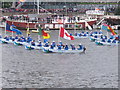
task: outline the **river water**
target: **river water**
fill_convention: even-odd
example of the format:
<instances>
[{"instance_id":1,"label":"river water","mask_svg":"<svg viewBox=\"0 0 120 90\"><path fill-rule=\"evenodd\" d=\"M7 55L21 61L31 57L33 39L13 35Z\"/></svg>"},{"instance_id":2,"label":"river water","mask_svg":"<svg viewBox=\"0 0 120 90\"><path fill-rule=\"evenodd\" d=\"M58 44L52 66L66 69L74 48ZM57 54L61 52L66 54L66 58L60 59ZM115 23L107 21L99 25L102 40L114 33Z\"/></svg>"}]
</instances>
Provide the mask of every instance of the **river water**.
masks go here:
<instances>
[{"instance_id":1,"label":"river water","mask_svg":"<svg viewBox=\"0 0 120 90\"><path fill-rule=\"evenodd\" d=\"M86 49L86 53L78 54L79 53L74 54L70 54L46 53L41 52L43 51L37 50L25 50L24 46L16 46L12 44L2 44L2 59L1 64L2 62L2 87L5 88L92 88L90 87L97 88L117 88L118 86L118 46L99 46L95 45L95 43L90 41L89 39L78 39L71 41L61 39L62 42L70 44L70 43L74 43L76 45L80 43L81 43L86 46L87 50ZM57 42L58 38L58 31L51 31L50 34L51 36L50 41L54 41L53 40ZM31 32L31 36L34 38L32 39L37 39L37 34ZM1 28L0 30L1 33L4 34L4 30L3 32ZM26 35L25 31L23 31L23 34ZM72 33L74 32L72 31L67 31ZM7 34L12 34L8 32Z\"/></svg>"}]
</instances>

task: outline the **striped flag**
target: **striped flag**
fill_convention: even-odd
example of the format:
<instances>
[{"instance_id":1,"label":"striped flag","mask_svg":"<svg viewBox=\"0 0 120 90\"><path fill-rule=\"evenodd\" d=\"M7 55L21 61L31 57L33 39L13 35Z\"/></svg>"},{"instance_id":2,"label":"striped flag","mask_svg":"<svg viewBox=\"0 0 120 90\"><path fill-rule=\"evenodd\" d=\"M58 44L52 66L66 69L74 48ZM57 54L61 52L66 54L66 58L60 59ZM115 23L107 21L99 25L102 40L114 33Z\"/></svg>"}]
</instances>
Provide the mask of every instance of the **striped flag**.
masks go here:
<instances>
[{"instance_id":1,"label":"striped flag","mask_svg":"<svg viewBox=\"0 0 120 90\"><path fill-rule=\"evenodd\" d=\"M60 37L61 37L68 40L74 40L74 37L69 34L62 26L60 29Z\"/></svg>"}]
</instances>

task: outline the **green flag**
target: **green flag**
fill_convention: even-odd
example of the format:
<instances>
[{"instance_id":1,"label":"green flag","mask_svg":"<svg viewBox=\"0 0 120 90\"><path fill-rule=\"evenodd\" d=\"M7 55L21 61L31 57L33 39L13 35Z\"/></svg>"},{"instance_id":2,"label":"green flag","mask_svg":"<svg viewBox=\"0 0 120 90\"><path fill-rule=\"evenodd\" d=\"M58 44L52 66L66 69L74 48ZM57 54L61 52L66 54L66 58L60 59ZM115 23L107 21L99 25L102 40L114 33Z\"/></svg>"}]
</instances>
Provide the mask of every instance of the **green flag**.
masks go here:
<instances>
[{"instance_id":1,"label":"green flag","mask_svg":"<svg viewBox=\"0 0 120 90\"><path fill-rule=\"evenodd\" d=\"M40 26L38 29L38 35L42 35L42 30Z\"/></svg>"}]
</instances>

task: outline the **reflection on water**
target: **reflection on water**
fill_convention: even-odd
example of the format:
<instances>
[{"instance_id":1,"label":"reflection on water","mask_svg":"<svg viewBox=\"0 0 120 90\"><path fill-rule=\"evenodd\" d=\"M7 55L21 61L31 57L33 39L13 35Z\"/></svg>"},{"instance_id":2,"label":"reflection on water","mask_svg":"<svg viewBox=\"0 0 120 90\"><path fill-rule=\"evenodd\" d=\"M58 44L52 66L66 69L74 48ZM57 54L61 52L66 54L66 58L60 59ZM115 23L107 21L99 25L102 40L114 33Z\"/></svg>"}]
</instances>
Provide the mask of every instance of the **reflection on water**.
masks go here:
<instances>
[{"instance_id":1,"label":"reflection on water","mask_svg":"<svg viewBox=\"0 0 120 90\"><path fill-rule=\"evenodd\" d=\"M85 54L69 54L45 53L39 50L27 50L22 46L15 46L11 44L2 44L2 75L3 88L15 88L13 87L22 88L28 88L26 87L33 88L48 88L52 87L57 88L57 87L68 88L73 88L77 87L79 88L86 87L107 88L113 88L111 87L117 88L118 82L117 84L118 76L118 47L116 46L96 46L94 42L90 42L90 40L88 39L78 39L71 41L70 41L62 39L60 40L64 43L69 43L67 44L73 43L76 45L80 43L81 43L86 46L87 49ZM57 42L58 38L58 31L53 31L49 34L51 35L50 42L54 40L55 41ZM37 40L37 34L33 33L31 33L32 38ZM23 31L23 34L26 35L25 31ZM73 30L68 32L73 33ZM4 34L4 32L0 31L0 32Z\"/></svg>"}]
</instances>

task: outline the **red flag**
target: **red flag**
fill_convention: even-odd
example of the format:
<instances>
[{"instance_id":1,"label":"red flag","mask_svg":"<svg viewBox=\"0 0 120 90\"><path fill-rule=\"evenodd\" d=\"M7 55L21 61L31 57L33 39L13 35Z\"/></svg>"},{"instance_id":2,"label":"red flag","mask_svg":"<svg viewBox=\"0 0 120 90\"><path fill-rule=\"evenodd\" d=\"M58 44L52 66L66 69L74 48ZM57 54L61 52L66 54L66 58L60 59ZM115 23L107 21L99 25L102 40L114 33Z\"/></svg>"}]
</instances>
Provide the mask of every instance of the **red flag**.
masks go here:
<instances>
[{"instance_id":1,"label":"red flag","mask_svg":"<svg viewBox=\"0 0 120 90\"><path fill-rule=\"evenodd\" d=\"M68 40L74 40L74 37L69 34L62 26L60 29L60 37L61 37Z\"/></svg>"}]
</instances>

